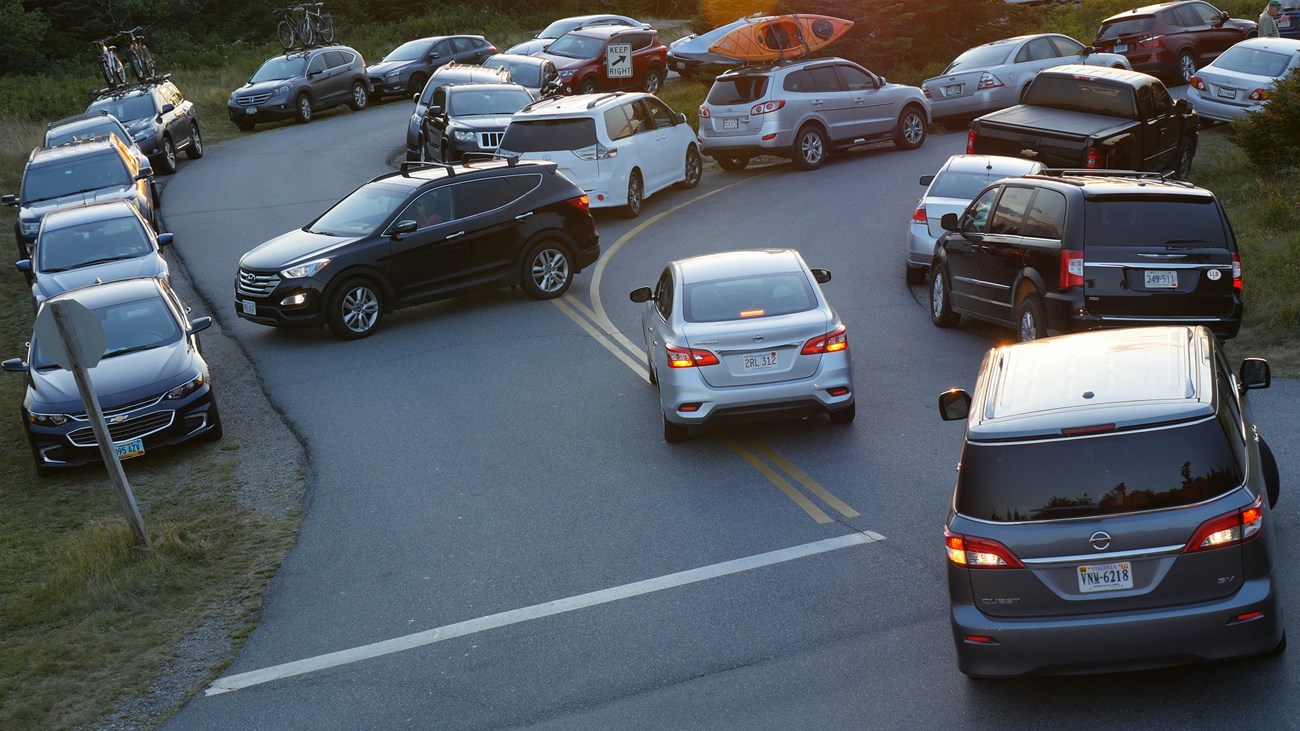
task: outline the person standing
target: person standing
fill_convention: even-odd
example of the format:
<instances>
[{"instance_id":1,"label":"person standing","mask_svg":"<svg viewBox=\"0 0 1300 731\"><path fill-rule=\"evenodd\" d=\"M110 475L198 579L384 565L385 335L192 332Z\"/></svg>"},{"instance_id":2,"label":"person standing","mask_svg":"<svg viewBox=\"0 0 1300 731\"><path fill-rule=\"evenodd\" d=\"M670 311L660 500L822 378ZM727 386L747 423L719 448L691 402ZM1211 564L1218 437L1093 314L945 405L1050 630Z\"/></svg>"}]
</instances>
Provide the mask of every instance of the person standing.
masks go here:
<instances>
[{"instance_id":1,"label":"person standing","mask_svg":"<svg viewBox=\"0 0 1300 731\"><path fill-rule=\"evenodd\" d=\"M1258 36L1261 38L1275 37L1280 37L1276 19L1281 13L1281 4L1280 0L1270 0L1259 17L1258 24Z\"/></svg>"}]
</instances>

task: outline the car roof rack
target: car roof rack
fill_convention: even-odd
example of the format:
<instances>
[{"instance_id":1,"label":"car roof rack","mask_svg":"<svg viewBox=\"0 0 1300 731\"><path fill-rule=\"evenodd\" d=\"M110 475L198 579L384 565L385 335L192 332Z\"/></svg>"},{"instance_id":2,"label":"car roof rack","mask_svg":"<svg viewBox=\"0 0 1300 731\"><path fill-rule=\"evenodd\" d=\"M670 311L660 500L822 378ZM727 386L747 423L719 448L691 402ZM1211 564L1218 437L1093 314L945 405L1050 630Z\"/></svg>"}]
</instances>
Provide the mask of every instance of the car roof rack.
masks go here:
<instances>
[{"instance_id":1,"label":"car roof rack","mask_svg":"<svg viewBox=\"0 0 1300 731\"><path fill-rule=\"evenodd\" d=\"M599 96L587 104L586 109L590 110L602 103L610 99L615 99L625 95L625 92L620 91L616 91Z\"/></svg>"},{"instance_id":2,"label":"car roof rack","mask_svg":"<svg viewBox=\"0 0 1300 731\"><path fill-rule=\"evenodd\" d=\"M111 116L107 109L100 109L92 112L86 112L66 117L47 123L47 130L75 122L102 117L106 117Z\"/></svg>"},{"instance_id":3,"label":"car roof rack","mask_svg":"<svg viewBox=\"0 0 1300 731\"><path fill-rule=\"evenodd\" d=\"M400 173L402 177L411 177L410 171L431 168L439 168L445 170L448 177L454 176L455 172L454 168L451 164L431 161L426 162L414 161L403 161L400 166ZM391 173L375 177L371 182L382 179L391 175Z\"/></svg>"},{"instance_id":4,"label":"car roof rack","mask_svg":"<svg viewBox=\"0 0 1300 731\"><path fill-rule=\"evenodd\" d=\"M518 156L492 152L476 151L462 153L463 166L468 167L473 162L505 161L508 167L516 167L519 160Z\"/></svg>"},{"instance_id":5,"label":"car roof rack","mask_svg":"<svg viewBox=\"0 0 1300 731\"><path fill-rule=\"evenodd\" d=\"M165 74L152 76L145 80L122 86L108 87L96 90L92 95L96 100L123 96L131 92L153 87L169 80L172 74L169 72Z\"/></svg>"},{"instance_id":6,"label":"car roof rack","mask_svg":"<svg viewBox=\"0 0 1300 731\"><path fill-rule=\"evenodd\" d=\"M1140 180L1151 180L1180 185L1184 187L1197 187L1190 182L1176 179L1165 173L1157 172L1120 169L1070 168L1046 168L1037 172L1023 177L1037 177L1058 179L1066 176L1075 177L1091 177L1130 178Z\"/></svg>"}]
</instances>

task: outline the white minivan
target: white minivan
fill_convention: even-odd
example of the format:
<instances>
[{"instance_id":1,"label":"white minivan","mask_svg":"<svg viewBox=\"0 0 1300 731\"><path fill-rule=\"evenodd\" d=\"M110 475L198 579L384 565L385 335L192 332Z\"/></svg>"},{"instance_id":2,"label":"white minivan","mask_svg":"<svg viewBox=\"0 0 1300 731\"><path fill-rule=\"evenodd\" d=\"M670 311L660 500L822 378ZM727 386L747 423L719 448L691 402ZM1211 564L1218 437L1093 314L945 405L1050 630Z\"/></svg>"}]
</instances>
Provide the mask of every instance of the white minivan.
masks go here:
<instances>
[{"instance_id":1,"label":"white minivan","mask_svg":"<svg viewBox=\"0 0 1300 731\"><path fill-rule=\"evenodd\" d=\"M527 160L556 161L561 172L580 186L589 196L591 208L622 207L629 218L638 216L644 199L671 185L686 189L698 185L702 174L702 160L694 130L683 116L652 94L639 92L617 92L541 99L512 116L497 153Z\"/></svg>"}]
</instances>

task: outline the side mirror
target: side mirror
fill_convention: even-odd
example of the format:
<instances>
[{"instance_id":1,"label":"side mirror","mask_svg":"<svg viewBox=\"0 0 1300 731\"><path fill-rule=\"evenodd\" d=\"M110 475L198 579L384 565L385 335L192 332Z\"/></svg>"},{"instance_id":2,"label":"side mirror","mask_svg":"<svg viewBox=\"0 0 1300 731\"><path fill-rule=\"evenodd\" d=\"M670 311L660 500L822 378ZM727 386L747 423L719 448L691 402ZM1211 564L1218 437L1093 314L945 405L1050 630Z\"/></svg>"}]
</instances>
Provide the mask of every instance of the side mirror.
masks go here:
<instances>
[{"instance_id":1,"label":"side mirror","mask_svg":"<svg viewBox=\"0 0 1300 731\"><path fill-rule=\"evenodd\" d=\"M923 186L928 186L932 183L936 176L934 175L924 175L919 177L919 184Z\"/></svg>"},{"instance_id":2,"label":"side mirror","mask_svg":"<svg viewBox=\"0 0 1300 731\"><path fill-rule=\"evenodd\" d=\"M1096 47L1089 45L1082 50L1081 55L1088 55L1096 53Z\"/></svg>"},{"instance_id":3,"label":"side mirror","mask_svg":"<svg viewBox=\"0 0 1300 731\"><path fill-rule=\"evenodd\" d=\"M412 94L412 100L414 103L418 103L420 97L420 93L419 92Z\"/></svg>"},{"instance_id":4,"label":"side mirror","mask_svg":"<svg viewBox=\"0 0 1300 731\"><path fill-rule=\"evenodd\" d=\"M389 232L390 239L398 240L402 234L406 234L416 231L418 226L417 220L409 219L405 219L397 222Z\"/></svg>"},{"instance_id":5,"label":"side mirror","mask_svg":"<svg viewBox=\"0 0 1300 731\"><path fill-rule=\"evenodd\" d=\"M1179 99L1174 102L1173 108L1175 112L1181 115L1189 114L1192 110L1190 104L1186 99Z\"/></svg>"},{"instance_id":6,"label":"side mirror","mask_svg":"<svg viewBox=\"0 0 1300 731\"><path fill-rule=\"evenodd\" d=\"M1244 390L1262 389L1267 388L1271 385L1271 374L1268 362L1260 358L1247 358L1242 361L1239 371L1239 385Z\"/></svg>"},{"instance_id":7,"label":"side mirror","mask_svg":"<svg viewBox=\"0 0 1300 731\"><path fill-rule=\"evenodd\" d=\"M5 194L0 198L0 202L5 206L18 206L18 201L17 196L13 194Z\"/></svg>"},{"instance_id":8,"label":"side mirror","mask_svg":"<svg viewBox=\"0 0 1300 731\"><path fill-rule=\"evenodd\" d=\"M441 54L437 52L432 52L428 55L430 59L437 59L441 57Z\"/></svg>"},{"instance_id":9,"label":"side mirror","mask_svg":"<svg viewBox=\"0 0 1300 731\"><path fill-rule=\"evenodd\" d=\"M32 263L31 259L23 259L16 262L15 266L17 271L25 273L30 273L32 270Z\"/></svg>"},{"instance_id":10,"label":"side mirror","mask_svg":"<svg viewBox=\"0 0 1300 731\"><path fill-rule=\"evenodd\" d=\"M174 234L168 232L166 233L161 233L157 235L157 241L160 248L173 244L174 238Z\"/></svg>"},{"instance_id":11,"label":"side mirror","mask_svg":"<svg viewBox=\"0 0 1300 731\"><path fill-rule=\"evenodd\" d=\"M28 369L27 364L23 362L20 358L11 358L0 362L0 368L8 372L26 372Z\"/></svg>"},{"instance_id":12,"label":"side mirror","mask_svg":"<svg viewBox=\"0 0 1300 731\"><path fill-rule=\"evenodd\" d=\"M152 175L152 169L143 169L143 168L138 171L134 177L134 180L148 180Z\"/></svg>"},{"instance_id":13,"label":"side mirror","mask_svg":"<svg viewBox=\"0 0 1300 731\"><path fill-rule=\"evenodd\" d=\"M212 324L212 318L208 316L196 318L191 321L191 326L188 332L191 336L209 328Z\"/></svg>"},{"instance_id":14,"label":"side mirror","mask_svg":"<svg viewBox=\"0 0 1300 731\"><path fill-rule=\"evenodd\" d=\"M629 293L629 299L633 302L643 303L654 299L650 287L641 287L634 290Z\"/></svg>"},{"instance_id":15,"label":"side mirror","mask_svg":"<svg viewBox=\"0 0 1300 731\"><path fill-rule=\"evenodd\" d=\"M950 231L954 232L959 230L959 221L957 215L954 213L945 213L940 219L941 227L946 231Z\"/></svg>"},{"instance_id":16,"label":"side mirror","mask_svg":"<svg viewBox=\"0 0 1300 731\"><path fill-rule=\"evenodd\" d=\"M306 74L306 78L310 79L315 77L322 73L320 70L309 70Z\"/></svg>"},{"instance_id":17,"label":"side mirror","mask_svg":"<svg viewBox=\"0 0 1300 731\"><path fill-rule=\"evenodd\" d=\"M442 117L444 113L443 107L435 105L428 108L427 115L429 117Z\"/></svg>"},{"instance_id":18,"label":"side mirror","mask_svg":"<svg viewBox=\"0 0 1300 731\"><path fill-rule=\"evenodd\" d=\"M820 268L811 268L811 271L816 281L821 284L831 281L832 277L831 273L828 269Z\"/></svg>"},{"instance_id":19,"label":"side mirror","mask_svg":"<svg viewBox=\"0 0 1300 731\"><path fill-rule=\"evenodd\" d=\"M944 421L954 421L966 419L969 413L971 402L970 394L961 389L950 389L939 396L939 409L941 417Z\"/></svg>"}]
</instances>

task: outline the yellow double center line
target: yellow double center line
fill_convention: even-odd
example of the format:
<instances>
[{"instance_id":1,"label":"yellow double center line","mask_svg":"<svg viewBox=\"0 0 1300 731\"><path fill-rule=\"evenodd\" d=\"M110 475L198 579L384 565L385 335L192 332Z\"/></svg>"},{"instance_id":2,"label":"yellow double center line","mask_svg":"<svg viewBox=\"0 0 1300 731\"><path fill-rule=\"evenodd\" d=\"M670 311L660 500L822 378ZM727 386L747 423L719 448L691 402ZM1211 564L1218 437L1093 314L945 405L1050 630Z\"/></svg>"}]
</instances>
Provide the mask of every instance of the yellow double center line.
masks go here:
<instances>
[{"instance_id":1,"label":"yellow double center line","mask_svg":"<svg viewBox=\"0 0 1300 731\"><path fill-rule=\"evenodd\" d=\"M743 440L748 443L748 448L730 435L722 435L723 442L785 494L791 500L817 522L821 524L831 523L834 519L794 486L780 473L761 458L766 459L834 510L847 518L855 517L860 514L834 495L767 445L755 437L741 432Z\"/></svg>"}]
</instances>

